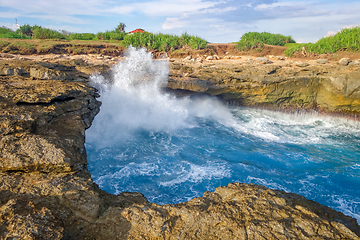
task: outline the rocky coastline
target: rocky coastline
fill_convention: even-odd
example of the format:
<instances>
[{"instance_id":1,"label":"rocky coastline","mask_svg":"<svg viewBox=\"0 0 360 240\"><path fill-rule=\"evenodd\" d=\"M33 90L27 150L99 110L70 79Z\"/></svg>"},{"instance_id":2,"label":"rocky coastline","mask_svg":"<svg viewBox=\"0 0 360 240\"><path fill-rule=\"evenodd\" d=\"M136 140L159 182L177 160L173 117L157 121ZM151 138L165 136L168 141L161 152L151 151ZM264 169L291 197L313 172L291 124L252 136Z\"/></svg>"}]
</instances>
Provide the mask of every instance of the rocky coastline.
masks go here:
<instances>
[{"instance_id":1,"label":"rocky coastline","mask_svg":"<svg viewBox=\"0 0 360 240\"><path fill-rule=\"evenodd\" d=\"M111 64L122 59L118 57L44 55L34 56L1 55L0 67L0 239L360 239L360 227L355 219L296 194L275 190L252 184L232 183L184 203L169 205L150 204L141 193L124 193L112 195L103 191L92 181L87 165L85 144L85 130L89 128L101 105L97 99L99 95L96 89L90 86L89 75L95 72L105 75L110 75ZM311 60L301 61L272 56L261 58L246 56L225 56L219 57L202 56L170 59L170 77L167 88L180 94L206 94L217 96L227 102L245 106L269 108L283 110L309 110L332 114L342 114L356 119L360 111L360 65L355 61L346 63Z\"/></svg>"}]
</instances>

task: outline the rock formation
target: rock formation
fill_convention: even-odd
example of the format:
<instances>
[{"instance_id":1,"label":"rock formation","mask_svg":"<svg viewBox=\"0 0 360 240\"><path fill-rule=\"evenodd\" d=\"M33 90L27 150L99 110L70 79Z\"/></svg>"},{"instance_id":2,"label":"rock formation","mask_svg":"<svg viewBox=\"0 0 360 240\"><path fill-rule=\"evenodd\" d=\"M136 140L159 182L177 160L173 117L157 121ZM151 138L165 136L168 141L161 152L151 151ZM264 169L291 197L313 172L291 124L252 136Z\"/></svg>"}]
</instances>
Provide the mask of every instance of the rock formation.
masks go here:
<instances>
[{"instance_id":1,"label":"rock formation","mask_svg":"<svg viewBox=\"0 0 360 240\"><path fill-rule=\"evenodd\" d=\"M360 239L360 228L355 219L297 195L269 189L261 186L233 183L226 187L219 187L213 192L206 192L202 198L196 198L186 203L171 205L160 205L149 203L141 193L122 193L115 196L100 190L92 181L87 165L85 147L85 129L89 128L100 107L97 91L89 85L88 78L93 71L106 73L110 68L103 65L88 65L81 61L60 61L56 63L8 60L0 62L0 239L295 239ZM270 64L262 65L256 69L240 65L229 68L217 66L203 66L198 68L174 63L172 75L174 79L170 81L169 87L178 88L218 95L229 101L236 100L246 105L277 104L281 106L312 107L316 104L325 109L349 112L359 111L355 96L359 96L357 84L352 76L357 76L358 72L342 73L336 78L330 78L330 69L309 67L305 70L293 70ZM322 105L325 93L335 92L339 93L327 99L343 99L348 103L339 105ZM286 71L293 71L291 79L286 77ZM179 74L179 80L175 81L175 74ZM300 85L304 89L297 93Z\"/></svg>"},{"instance_id":2,"label":"rock formation","mask_svg":"<svg viewBox=\"0 0 360 240\"><path fill-rule=\"evenodd\" d=\"M303 62L281 61L277 61L271 64L263 64L251 60L246 60L226 62L218 62L199 64L186 64L179 62L173 62L171 65L171 73L168 87L177 90L181 89L197 93L204 93L220 97L225 101L244 106L262 107L267 108L285 110L315 110L321 112L350 115L355 115L360 113L360 70L359 66L346 66L335 64L320 64L315 61Z\"/></svg>"}]
</instances>

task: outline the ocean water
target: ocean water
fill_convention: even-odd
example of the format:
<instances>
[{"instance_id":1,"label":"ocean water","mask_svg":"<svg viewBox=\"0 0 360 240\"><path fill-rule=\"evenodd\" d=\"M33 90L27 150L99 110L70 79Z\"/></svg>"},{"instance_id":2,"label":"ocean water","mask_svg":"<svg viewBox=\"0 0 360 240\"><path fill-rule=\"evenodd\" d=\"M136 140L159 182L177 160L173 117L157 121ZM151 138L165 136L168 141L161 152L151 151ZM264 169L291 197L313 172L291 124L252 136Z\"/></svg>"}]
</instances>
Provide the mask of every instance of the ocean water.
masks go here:
<instances>
[{"instance_id":1,"label":"ocean water","mask_svg":"<svg viewBox=\"0 0 360 240\"><path fill-rule=\"evenodd\" d=\"M169 68L167 61L153 61L151 55L142 49L129 48L127 59L114 66L112 79L107 79L100 75L92 75L92 82L100 91L102 104L100 113L96 117L91 128L86 131L86 146L88 157L88 166L94 180L103 190L116 195L124 191L143 193L149 201L161 204L183 202L202 195L206 191L214 191L216 187L223 186L231 182L239 182L260 184L272 189L277 189L300 194L310 199L354 217L360 224L360 123L349 119L321 116L317 114L292 114L232 106L228 106L213 98L205 96L197 96L177 98L162 90L167 80Z\"/></svg>"}]
</instances>

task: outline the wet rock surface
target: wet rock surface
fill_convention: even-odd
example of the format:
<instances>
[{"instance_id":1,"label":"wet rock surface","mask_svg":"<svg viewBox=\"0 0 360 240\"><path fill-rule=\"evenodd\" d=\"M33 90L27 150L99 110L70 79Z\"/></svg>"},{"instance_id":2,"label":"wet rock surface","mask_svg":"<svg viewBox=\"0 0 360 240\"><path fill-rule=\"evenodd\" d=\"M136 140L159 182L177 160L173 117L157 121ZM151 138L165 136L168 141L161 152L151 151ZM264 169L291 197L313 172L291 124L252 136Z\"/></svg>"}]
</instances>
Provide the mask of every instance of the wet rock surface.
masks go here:
<instances>
[{"instance_id":1,"label":"wet rock surface","mask_svg":"<svg viewBox=\"0 0 360 240\"><path fill-rule=\"evenodd\" d=\"M105 65L90 65L83 61L55 62L16 61L11 60L0 61L0 239L360 239L360 228L354 219L295 194L268 189L261 186L236 183L217 188L214 192L206 192L202 198L196 198L188 202L174 205L160 205L149 203L141 193L122 193L115 196L100 190L93 182L87 167L85 144L85 129L89 128L101 105L96 99L100 95L89 84L88 76L93 72L106 73L110 68ZM218 95L227 100L242 99L243 103L251 105L246 99L259 99L260 92L278 94L277 89L286 86L293 86L294 92L299 81L308 88L310 93L319 87L318 80L312 81L320 70L309 67L307 71L286 70L298 74L299 78L287 79L285 67L268 64L255 68L241 65L228 68L215 65L197 67L174 63L172 74L180 74L169 82L169 87L178 88ZM331 92L335 90L350 96L357 96L358 82L354 81L357 71L349 73L343 72L347 76L346 81L340 76L325 81ZM306 79L308 72L314 72L314 78ZM329 70L324 68L322 74ZM276 87L270 88L271 83Z\"/></svg>"}]
</instances>

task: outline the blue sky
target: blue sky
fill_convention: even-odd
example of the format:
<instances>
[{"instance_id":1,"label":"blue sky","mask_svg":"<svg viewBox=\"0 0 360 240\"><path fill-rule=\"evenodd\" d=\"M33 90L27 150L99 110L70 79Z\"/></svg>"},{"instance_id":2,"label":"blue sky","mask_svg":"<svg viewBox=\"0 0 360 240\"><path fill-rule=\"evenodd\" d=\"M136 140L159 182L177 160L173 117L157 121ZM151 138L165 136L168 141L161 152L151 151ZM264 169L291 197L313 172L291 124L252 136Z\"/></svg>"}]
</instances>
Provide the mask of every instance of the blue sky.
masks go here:
<instances>
[{"instance_id":1,"label":"blue sky","mask_svg":"<svg viewBox=\"0 0 360 240\"><path fill-rule=\"evenodd\" d=\"M96 33L100 31L111 30L121 21L127 25L126 31L142 28L150 32L156 33L160 32L179 35L185 32L202 37L210 42L223 43L238 41L243 34L250 31L278 33L291 36L298 42L313 42L329 34L335 33L345 27L360 25L360 1L356 0L345 1L339 0L305 0L301 1L285 0L144 0L127 1L123 0L0 0L0 25L15 28L15 17L20 25L26 24L42 26L57 30L65 30L73 32L89 32Z\"/></svg>"}]
</instances>

